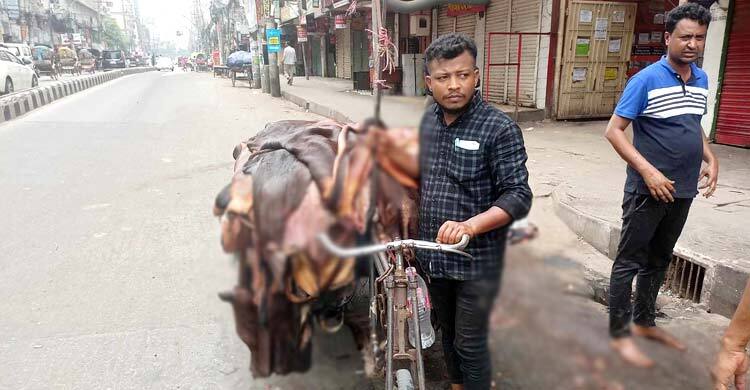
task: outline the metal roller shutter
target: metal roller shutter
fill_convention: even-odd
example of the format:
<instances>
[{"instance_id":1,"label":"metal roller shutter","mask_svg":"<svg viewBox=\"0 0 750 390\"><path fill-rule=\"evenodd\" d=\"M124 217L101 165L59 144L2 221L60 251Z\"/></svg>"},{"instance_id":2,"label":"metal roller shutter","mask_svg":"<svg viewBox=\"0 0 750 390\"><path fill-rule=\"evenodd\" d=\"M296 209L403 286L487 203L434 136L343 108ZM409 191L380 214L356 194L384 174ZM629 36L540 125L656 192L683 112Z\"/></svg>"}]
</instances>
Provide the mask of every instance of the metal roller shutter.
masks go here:
<instances>
[{"instance_id":1,"label":"metal roller shutter","mask_svg":"<svg viewBox=\"0 0 750 390\"><path fill-rule=\"evenodd\" d=\"M494 66L492 67L487 67L484 75L486 86L486 99L492 102L499 103L505 103L507 94L508 67L502 66ZM494 32L509 32L511 27L510 12L510 0L492 0L488 6L485 16L487 33ZM495 35L491 37L489 35L485 40L485 61L488 63L506 63L511 62L509 56L510 36L505 36Z\"/></svg>"},{"instance_id":2,"label":"metal roller shutter","mask_svg":"<svg viewBox=\"0 0 750 390\"><path fill-rule=\"evenodd\" d=\"M540 24L541 0L494 0L489 4L486 14L486 33L497 32L540 32ZM522 40L520 90L519 101L522 106L534 107L536 103L536 82L539 47L539 36L524 36ZM489 70L489 80L484 81L488 83L487 90L487 100L497 103L508 103L515 99L516 71L516 66L491 66ZM490 44L485 39L485 57L489 63L516 63L518 46L518 36L508 35L493 35Z\"/></svg>"},{"instance_id":3,"label":"metal roller shutter","mask_svg":"<svg viewBox=\"0 0 750 390\"><path fill-rule=\"evenodd\" d=\"M447 16L448 5L441 5L438 10L438 36L447 34L453 32L455 18Z\"/></svg>"},{"instance_id":4,"label":"metal roller shutter","mask_svg":"<svg viewBox=\"0 0 750 390\"><path fill-rule=\"evenodd\" d=\"M747 81L750 77L750 22L750 2L744 1L735 1L731 28L727 50L725 66L723 76L716 130L716 142L745 147L750 147L750 112L747 108L747 100L750 95L750 85Z\"/></svg>"},{"instance_id":5,"label":"metal roller shutter","mask_svg":"<svg viewBox=\"0 0 750 390\"><path fill-rule=\"evenodd\" d=\"M536 89L537 67L539 48L539 36L524 36L522 40L520 91L519 99L521 105L532 107L536 105ZM512 23L512 31L525 32L540 32L540 22L541 0L513 1L513 11L511 19ZM515 83L512 89L513 94L511 99L515 99ZM515 68L511 73L511 77L515 77Z\"/></svg>"},{"instance_id":6,"label":"metal roller shutter","mask_svg":"<svg viewBox=\"0 0 750 390\"><path fill-rule=\"evenodd\" d=\"M464 33L473 39L475 35L476 21L476 16L473 14L456 17L451 17L447 15L448 5L441 5L438 9L438 36L455 32Z\"/></svg>"},{"instance_id":7,"label":"metal roller shutter","mask_svg":"<svg viewBox=\"0 0 750 390\"><path fill-rule=\"evenodd\" d=\"M455 32L462 33L467 35L474 40L475 33L476 23L477 25L476 16L473 14L460 16L455 18L456 24Z\"/></svg>"},{"instance_id":8,"label":"metal roller shutter","mask_svg":"<svg viewBox=\"0 0 750 390\"><path fill-rule=\"evenodd\" d=\"M339 29L335 30L336 42L336 78L352 79L352 70L351 31L348 29Z\"/></svg>"}]
</instances>

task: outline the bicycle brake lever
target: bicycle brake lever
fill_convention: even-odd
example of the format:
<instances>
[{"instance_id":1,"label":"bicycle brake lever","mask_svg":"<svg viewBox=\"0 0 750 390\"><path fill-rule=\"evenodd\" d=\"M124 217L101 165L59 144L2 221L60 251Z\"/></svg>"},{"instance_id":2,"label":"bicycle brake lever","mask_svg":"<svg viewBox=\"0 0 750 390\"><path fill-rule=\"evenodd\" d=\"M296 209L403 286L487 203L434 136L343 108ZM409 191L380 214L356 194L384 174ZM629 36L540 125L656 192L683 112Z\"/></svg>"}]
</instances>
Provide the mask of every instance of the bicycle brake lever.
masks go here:
<instances>
[{"instance_id":1,"label":"bicycle brake lever","mask_svg":"<svg viewBox=\"0 0 750 390\"><path fill-rule=\"evenodd\" d=\"M439 252L447 253L451 253L462 256L467 257L470 259L474 260L474 256L471 255L461 250L462 249L449 248L456 245L449 245L433 243L415 242L414 247L418 249L422 249L435 250ZM461 243L462 245L464 240L463 239ZM462 246L465 248L465 245Z\"/></svg>"},{"instance_id":2,"label":"bicycle brake lever","mask_svg":"<svg viewBox=\"0 0 750 390\"><path fill-rule=\"evenodd\" d=\"M469 253L454 249L441 249L442 252L446 252L455 254L463 256L468 258L472 260L475 258L470 254Z\"/></svg>"}]
</instances>

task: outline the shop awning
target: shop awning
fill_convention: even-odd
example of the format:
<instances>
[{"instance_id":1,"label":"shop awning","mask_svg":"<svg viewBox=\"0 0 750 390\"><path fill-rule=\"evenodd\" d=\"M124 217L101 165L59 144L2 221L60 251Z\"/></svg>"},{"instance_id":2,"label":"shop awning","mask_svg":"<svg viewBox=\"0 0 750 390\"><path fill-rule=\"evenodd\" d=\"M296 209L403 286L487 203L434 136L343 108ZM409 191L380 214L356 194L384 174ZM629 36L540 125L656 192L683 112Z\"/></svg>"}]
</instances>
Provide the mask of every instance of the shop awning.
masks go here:
<instances>
[{"instance_id":1,"label":"shop awning","mask_svg":"<svg viewBox=\"0 0 750 390\"><path fill-rule=\"evenodd\" d=\"M400 13L409 13L431 9L446 4L457 4L480 5L484 5L489 4L490 0L462 0L458 1L452 0L386 0L386 4L388 11Z\"/></svg>"}]
</instances>

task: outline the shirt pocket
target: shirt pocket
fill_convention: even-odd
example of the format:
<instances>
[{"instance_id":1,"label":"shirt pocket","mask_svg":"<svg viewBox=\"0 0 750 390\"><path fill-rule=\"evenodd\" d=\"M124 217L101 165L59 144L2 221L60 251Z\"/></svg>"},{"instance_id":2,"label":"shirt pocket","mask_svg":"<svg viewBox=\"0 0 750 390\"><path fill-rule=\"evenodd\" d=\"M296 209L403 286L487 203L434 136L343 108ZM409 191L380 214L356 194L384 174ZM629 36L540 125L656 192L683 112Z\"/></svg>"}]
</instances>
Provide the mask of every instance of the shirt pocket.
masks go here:
<instances>
[{"instance_id":1,"label":"shirt pocket","mask_svg":"<svg viewBox=\"0 0 750 390\"><path fill-rule=\"evenodd\" d=\"M468 183L475 182L482 179L485 175L487 168L483 153L481 148L476 150L469 150L458 147L454 145L448 162L447 171L448 177L457 183Z\"/></svg>"}]
</instances>

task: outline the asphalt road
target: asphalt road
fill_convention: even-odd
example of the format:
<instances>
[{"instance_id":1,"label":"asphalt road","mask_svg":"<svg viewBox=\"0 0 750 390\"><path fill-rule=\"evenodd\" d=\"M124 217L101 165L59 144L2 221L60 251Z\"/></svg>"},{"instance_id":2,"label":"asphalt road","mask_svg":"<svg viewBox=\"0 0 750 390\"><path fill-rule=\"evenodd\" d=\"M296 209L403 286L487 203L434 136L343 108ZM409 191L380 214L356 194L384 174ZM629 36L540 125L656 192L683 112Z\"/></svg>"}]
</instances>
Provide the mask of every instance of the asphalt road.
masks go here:
<instances>
[{"instance_id":1,"label":"asphalt road","mask_svg":"<svg viewBox=\"0 0 750 390\"><path fill-rule=\"evenodd\" d=\"M236 268L219 247L219 224L210 214L214 196L230 178L233 146L272 120L316 118L285 102L246 88L232 88L229 80L212 79L208 74L155 72L124 77L57 102L0 127L0 217L0 389L164 389L265 388L267 384L283 384L301 380L296 376L266 381L252 381L247 370L250 356L235 334L230 306L219 301L215 294L234 285ZM334 365L321 360L319 377L332 377L340 385L357 380L360 361L346 335L322 336L321 346L332 344Z\"/></svg>"},{"instance_id":2,"label":"asphalt road","mask_svg":"<svg viewBox=\"0 0 750 390\"><path fill-rule=\"evenodd\" d=\"M254 381L248 372L249 352L236 336L230 307L217 299L216 293L234 286L236 268L219 247L219 223L210 215L214 196L230 178L233 146L272 120L315 118L286 102L205 74L152 72L124 77L59 101L0 127L0 313L0 389L366 389L373 386L362 377L362 362L346 331L333 335L317 334L314 341L314 367L308 374ZM674 301L666 301L659 323L682 337L692 349L684 355L652 344L641 343L659 362L653 371L629 369L608 350L606 308L593 300L601 294L591 270L606 270L612 263L579 240L556 217L544 184L538 182L532 220L541 226L542 238L510 250L503 286L492 320L491 347L495 382L500 389L704 389L709 387L708 366L716 349L716 340L726 322ZM430 389L447 388L439 342L426 354ZM530 157L542 161L544 151L535 151Z\"/></svg>"}]
</instances>

